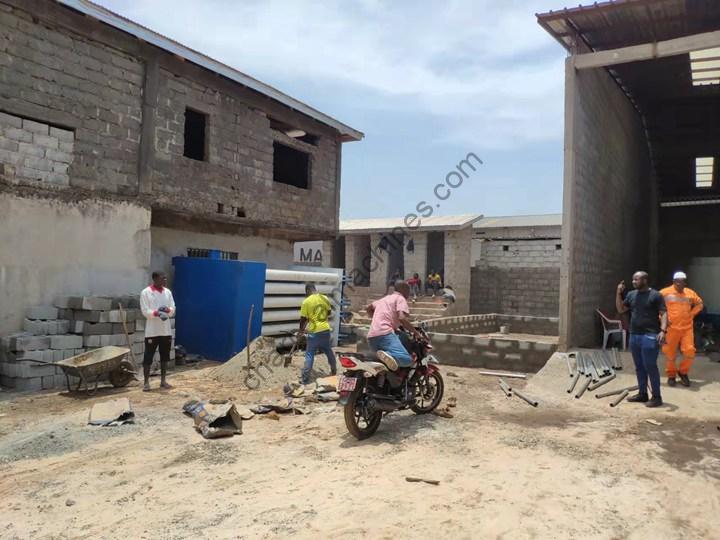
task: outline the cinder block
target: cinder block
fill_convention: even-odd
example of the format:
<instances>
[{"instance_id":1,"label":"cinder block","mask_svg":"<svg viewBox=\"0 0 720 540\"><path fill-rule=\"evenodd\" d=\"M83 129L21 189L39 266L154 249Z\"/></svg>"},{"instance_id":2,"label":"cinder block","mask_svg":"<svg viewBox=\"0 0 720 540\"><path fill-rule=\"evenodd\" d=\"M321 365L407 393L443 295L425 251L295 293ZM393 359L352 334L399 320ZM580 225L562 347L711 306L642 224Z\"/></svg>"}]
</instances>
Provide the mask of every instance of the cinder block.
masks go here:
<instances>
[{"instance_id":1,"label":"cinder block","mask_svg":"<svg viewBox=\"0 0 720 540\"><path fill-rule=\"evenodd\" d=\"M53 127L49 127L49 134L54 137L62 141L74 141L74 131Z\"/></svg>"},{"instance_id":2,"label":"cinder block","mask_svg":"<svg viewBox=\"0 0 720 540\"><path fill-rule=\"evenodd\" d=\"M35 306L27 309L27 318L37 320L54 320L58 318L58 309L53 306Z\"/></svg>"},{"instance_id":3,"label":"cinder block","mask_svg":"<svg viewBox=\"0 0 720 540\"><path fill-rule=\"evenodd\" d=\"M54 335L58 334L58 328L57 321L52 320L54 321L48 321L46 322L47 326L47 334L50 335Z\"/></svg>"},{"instance_id":4,"label":"cinder block","mask_svg":"<svg viewBox=\"0 0 720 540\"><path fill-rule=\"evenodd\" d=\"M75 356L75 350L73 349L63 350L63 359L67 359L72 357Z\"/></svg>"},{"instance_id":5,"label":"cinder block","mask_svg":"<svg viewBox=\"0 0 720 540\"><path fill-rule=\"evenodd\" d=\"M66 320L58 320L57 323L57 333L60 334L65 334L70 333L70 322L72 321Z\"/></svg>"},{"instance_id":6,"label":"cinder block","mask_svg":"<svg viewBox=\"0 0 720 540\"><path fill-rule=\"evenodd\" d=\"M74 310L69 308L59 308L58 311L58 319L67 320L71 321L75 319L74 314Z\"/></svg>"},{"instance_id":7,"label":"cinder block","mask_svg":"<svg viewBox=\"0 0 720 540\"><path fill-rule=\"evenodd\" d=\"M42 379L42 388L45 389L51 389L55 387L55 375L53 374L54 375L43 376Z\"/></svg>"},{"instance_id":8,"label":"cinder block","mask_svg":"<svg viewBox=\"0 0 720 540\"><path fill-rule=\"evenodd\" d=\"M54 299L53 305L58 308L65 309L82 309L82 297L65 296L67 297L58 297Z\"/></svg>"},{"instance_id":9,"label":"cinder block","mask_svg":"<svg viewBox=\"0 0 720 540\"><path fill-rule=\"evenodd\" d=\"M74 354L75 356L80 355L85 353L87 351L83 348L79 349L75 349L74 351Z\"/></svg>"},{"instance_id":10,"label":"cinder block","mask_svg":"<svg viewBox=\"0 0 720 540\"><path fill-rule=\"evenodd\" d=\"M82 302L81 309L85 310L100 311L109 311L112 307L112 299L104 297L83 297Z\"/></svg>"},{"instance_id":11,"label":"cinder block","mask_svg":"<svg viewBox=\"0 0 720 540\"><path fill-rule=\"evenodd\" d=\"M146 322L146 319L142 318L138 318L135 322L135 327L136 331L144 331Z\"/></svg>"},{"instance_id":12,"label":"cinder block","mask_svg":"<svg viewBox=\"0 0 720 540\"><path fill-rule=\"evenodd\" d=\"M63 354L64 351L60 350L53 350L53 361L55 362L59 362L64 359Z\"/></svg>"},{"instance_id":13,"label":"cinder block","mask_svg":"<svg viewBox=\"0 0 720 540\"><path fill-rule=\"evenodd\" d=\"M145 335L144 331L137 331L132 335L132 339L134 343L140 343L144 342Z\"/></svg>"},{"instance_id":14,"label":"cinder block","mask_svg":"<svg viewBox=\"0 0 720 540\"><path fill-rule=\"evenodd\" d=\"M29 351L46 349L50 347L50 336L26 336L24 337L15 337L11 338L9 349L13 351Z\"/></svg>"},{"instance_id":15,"label":"cinder block","mask_svg":"<svg viewBox=\"0 0 720 540\"><path fill-rule=\"evenodd\" d=\"M42 364L28 361L22 361L15 364L16 372L16 377L27 378L38 377L55 374L55 366Z\"/></svg>"},{"instance_id":16,"label":"cinder block","mask_svg":"<svg viewBox=\"0 0 720 540\"><path fill-rule=\"evenodd\" d=\"M137 355L142 355L144 352L144 344L142 343L134 343L132 349L134 354Z\"/></svg>"},{"instance_id":17,"label":"cinder block","mask_svg":"<svg viewBox=\"0 0 720 540\"><path fill-rule=\"evenodd\" d=\"M42 361L50 363L54 362L54 352L51 348L46 350L42 351Z\"/></svg>"},{"instance_id":18,"label":"cinder block","mask_svg":"<svg viewBox=\"0 0 720 540\"><path fill-rule=\"evenodd\" d=\"M126 347L127 345L127 338L123 335L117 334L115 334L111 336L112 340L111 341L111 345L122 347Z\"/></svg>"},{"instance_id":19,"label":"cinder block","mask_svg":"<svg viewBox=\"0 0 720 540\"><path fill-rule=\"evenodd\" d=\"M50 348L55 349L70 349L81 348L83 345L83 337L75 335L58 335L50 337Z\"/></svg>"},{"instance_id":20,"label":"cinder block","mask_svg":"<svg viewBox=\"0 0 720 540\"><path fill-rule=\"evenodd\" d=\"M31 351L26 351L18 352L16 356L16 361L31 360L44 361L44 350L35 350Z\"/></svg>"},{"instance_id":21,"label":"cinder block","mask_svg":"<svg viewBox=\"0 0 720 540\"><path fill-rule=\"evenodd\" d=\"M96 323L100 322L102 313L101 311L76 310L73 315L74 320L88 322Z\"/></svg>"},{"instance_id":22,"label":"cinder block","mask_svg":"<svg viewBox=\"0 0 720 540\"><path fill-rule=\"evenodd\" d=\"M69 328L69 333L83 334L85 322L83 321L70 321Z\"/></svg>"},{"instance_id":23,"label":"cinder block","mask_svg":"<svg viewBox=\"0 0 720 540\"><path fill-rule=\"evenodd\" d=\"M95 335L112 334L112 324L108 323L94 323L86 322L83 326L83 335Z\"/></svg>"},{"instance_id":24,"label":"cinder block","mask_svg":"<svg viewBox=\"0 0 720 540\"><path fill-rule=\"evenodd\" d=\"M125 332L125 330L122 323L114 323L116 324L112 324L112 332L110 333L116 334L120 334L124 336ZM128 331L128 334L133 334L135 329L130 327L132 326L126 326Z\"/></svg>"},{"instance_id":25,"label":"cinder block","mask_svg":"<svg viewBox=\"0 0 720 540\"><path fill-rule=\"evenodd\" d=\"M112 343L114 336L110 335L101 335L100 337L99 335L100 341L100 346L103 347L107 346L114 345L114 343Z\"/></svg>"},{"instance_id":26,"label":"cinder block","mask_svg":"<svg viewBox=\"0 0 720 540\"><path fill-rule=\"evenodd\" d=\"M84 347L98 347L102 346L101 343L101 336L96 335L83 336L83 343Z\"/></svg>"},{"instance_id":27,"label":"cinder block","mask_svg":"<svg viewBox=\"0 0 720 540\"><path fill-rule=\"evenodd\" d=\"M43 389L42 384L42 377L24 378L17 378L17 376L14 380L14 388L19 391L38 391Z\"/></svg>"},{"instance_id":28,"label":"cinder block","mask_svg":"<svg viewBox=\"0 0 720 540\"><path fill-rule=\"evenodd\" d=\"M48 135L49 133L49 126L50 125L26 119L22 119L22 125L23 129L30 132L39 134Z\"/></svg>"},{"instance_id":29,"label":"cinder block","mask_svg":"<svg viewBox=\"0 0 720 540\"><path fill-rule=\"evenodd\" d=\"M32 335L48 335L47 328L48 326L47 321L36 320L28 319L24 319L23 324L23 330L27 332Z\"/></svg>"}]
</instances>

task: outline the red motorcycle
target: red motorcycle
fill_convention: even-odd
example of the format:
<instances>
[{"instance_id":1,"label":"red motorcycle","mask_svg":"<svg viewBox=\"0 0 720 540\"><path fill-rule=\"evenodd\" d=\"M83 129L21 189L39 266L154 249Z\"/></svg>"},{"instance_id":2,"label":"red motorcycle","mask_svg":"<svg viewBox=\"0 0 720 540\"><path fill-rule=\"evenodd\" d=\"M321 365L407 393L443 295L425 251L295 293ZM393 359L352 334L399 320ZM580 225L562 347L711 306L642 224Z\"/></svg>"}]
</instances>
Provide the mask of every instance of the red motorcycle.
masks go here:
<instances>
[{"instance_id":1,"label":"red motorcycle","mask_svg":"<svg viewBox=\"0 0 720 540\"><path fill-rule=\"evenodd\" d=\"M422 323L417 329L423 338L417 339L407 332L401 332L401 339L410 352L414 363L409 367L392 371L374 355L365 355L357 353L340 353L340 363L347 371L339 378L338 387L340 396L339 403L344 406L344 416L347 429L358 440L366 439L376 432L381 422L383 414L408 408L417 414L426 414L432 412L442 400L444 389L444 382L438 367L439 361L431 354L432 348L428 334Z\"/></svg>"}]
</instances>

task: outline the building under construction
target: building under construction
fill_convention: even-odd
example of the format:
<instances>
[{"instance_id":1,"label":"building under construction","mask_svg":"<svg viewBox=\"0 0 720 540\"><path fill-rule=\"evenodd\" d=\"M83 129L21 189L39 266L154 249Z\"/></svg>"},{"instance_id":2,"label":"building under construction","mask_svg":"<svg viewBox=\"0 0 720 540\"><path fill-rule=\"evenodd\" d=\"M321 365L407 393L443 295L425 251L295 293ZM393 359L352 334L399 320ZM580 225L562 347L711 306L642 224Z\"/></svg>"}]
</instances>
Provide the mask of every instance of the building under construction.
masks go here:
<instances>
[{"instance_id":1,"label":"building under construction","mask_svg":"<svg viewBox=\"0 0 720 540\"><path fill-rule=\"evenodd\" d=\"M596 307L612 311L617 281L628 280L635 269L649 269L654 287L670 282L672 270L687 270L694 288L702 294L710 311L720 309L720 247L718 166L720 161L720 3L716 0L630 0L602 3L538 15L538 21L569 53L566 63L563 224L560 299L560 346L570 347L599 343Z\"/></svg>"}]
</instances>

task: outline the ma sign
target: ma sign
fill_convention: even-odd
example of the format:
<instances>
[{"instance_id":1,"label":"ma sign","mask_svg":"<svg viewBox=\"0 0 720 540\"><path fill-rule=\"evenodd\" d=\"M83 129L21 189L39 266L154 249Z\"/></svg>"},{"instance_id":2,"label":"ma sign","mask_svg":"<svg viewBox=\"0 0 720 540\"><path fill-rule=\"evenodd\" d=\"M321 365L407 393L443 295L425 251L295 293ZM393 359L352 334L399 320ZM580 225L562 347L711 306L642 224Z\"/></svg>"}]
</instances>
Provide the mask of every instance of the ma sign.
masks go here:
<instances>
[{"instance_id":1,"label":"ma sign","mask_svg":"<svg viewBox=\"0 0 720 540\"><path fill-rule=\"evenodd\" d=\"M294 245L294 263L296 264L313 265L322 266L323 262L322 241L308 241L306 242L296 242Z\"/></svg>"}]
</instances>

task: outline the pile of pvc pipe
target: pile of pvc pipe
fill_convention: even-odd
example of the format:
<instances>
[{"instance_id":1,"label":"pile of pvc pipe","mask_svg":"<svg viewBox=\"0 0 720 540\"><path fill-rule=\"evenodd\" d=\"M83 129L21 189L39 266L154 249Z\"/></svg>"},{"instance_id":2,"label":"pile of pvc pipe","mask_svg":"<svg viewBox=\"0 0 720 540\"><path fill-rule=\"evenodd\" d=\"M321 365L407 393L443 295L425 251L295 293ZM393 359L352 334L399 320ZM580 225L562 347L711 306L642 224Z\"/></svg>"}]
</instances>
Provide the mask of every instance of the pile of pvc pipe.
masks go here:
<instances>
[{"instance_id":1,"label":"pile of pvc pipe","mask_svg":"<svg viewBox=\"0 0 720 540\"><path fill-rule=\"evenodd\" d=\"M565 355L569 376L571 380L566 393L573 393L577 387L575 398L580 399L586 391L593 391L616 378L616 372L622 369L622 362L616 349L596 351L579 351ZM619 396L609 406L614 407L619 405L635 387L595 395L598 398L612 396Z\"/></svg>"}]
</instances>

